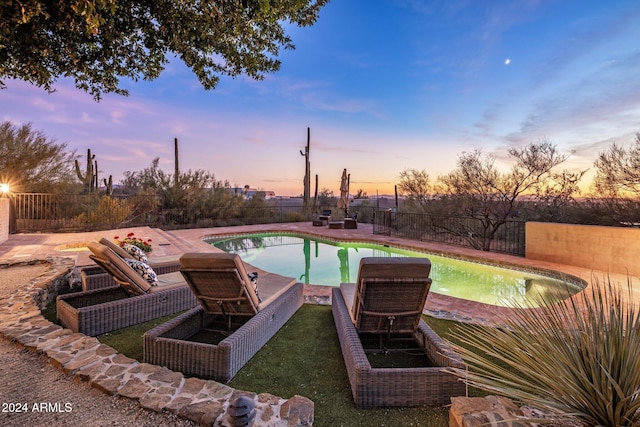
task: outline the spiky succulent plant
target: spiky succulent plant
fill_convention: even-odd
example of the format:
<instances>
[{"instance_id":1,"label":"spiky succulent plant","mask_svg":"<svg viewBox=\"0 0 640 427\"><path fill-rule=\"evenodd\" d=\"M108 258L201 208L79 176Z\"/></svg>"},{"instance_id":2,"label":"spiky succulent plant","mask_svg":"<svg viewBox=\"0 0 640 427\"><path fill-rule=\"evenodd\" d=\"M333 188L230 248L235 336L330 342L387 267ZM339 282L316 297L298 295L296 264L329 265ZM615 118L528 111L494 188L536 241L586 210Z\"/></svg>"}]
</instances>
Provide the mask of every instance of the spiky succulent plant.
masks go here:
<instances>
[{"instance_id":1,"label":"spiky succulent plant","mask_svg":"<svg viewBox=\"0 0 640 427\"><path fill-rule=\"evenodd\" d=\"M607 277L602 284L596 277L585 291L558 303L538 302L539 308L520 308L504 321L505 327L491 328L478 325L471 328L455 328L451 337L462 345L452 344L469 366L469 371L456 370L455 374L466 380L468 384L495 394L505 396L549 414L549 420L576 422L586 426L636 426L640 424L640 317L637 305L638 301L633 302L633 287L629 278L626 288Z\"/></svg>"}]
</instances>

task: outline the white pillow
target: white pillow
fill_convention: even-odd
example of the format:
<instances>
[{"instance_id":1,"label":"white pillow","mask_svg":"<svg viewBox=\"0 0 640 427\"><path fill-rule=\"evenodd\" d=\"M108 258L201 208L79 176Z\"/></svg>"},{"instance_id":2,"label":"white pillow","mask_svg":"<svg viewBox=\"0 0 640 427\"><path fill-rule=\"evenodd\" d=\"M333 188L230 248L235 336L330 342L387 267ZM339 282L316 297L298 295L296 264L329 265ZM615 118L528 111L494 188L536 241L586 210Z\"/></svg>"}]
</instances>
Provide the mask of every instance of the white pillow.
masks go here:
<instances>
[{"instance_id":1,"label":"white pillow","mask_svg":"<svg viewBox=\"0 0 640 427\"><path fill-rule=\"evenodd\" d=\"M123 249L129 253L133 258L142 262L147 263L148 259L145 252L137 246L127 243L123 245Z\"/></svg>"},{"instance_id":2,"label":"white pillow","mask_svg":"<svg viewBox=\"0 0 640 427\"><path fill-rule=\"evenodd\" d=\"M152 286L158 286L158 279L157 275L153 269L145 263L141 261L134 259L125 259L124 261L126 262L139 274Z\"/></svg>"}]
</instances>

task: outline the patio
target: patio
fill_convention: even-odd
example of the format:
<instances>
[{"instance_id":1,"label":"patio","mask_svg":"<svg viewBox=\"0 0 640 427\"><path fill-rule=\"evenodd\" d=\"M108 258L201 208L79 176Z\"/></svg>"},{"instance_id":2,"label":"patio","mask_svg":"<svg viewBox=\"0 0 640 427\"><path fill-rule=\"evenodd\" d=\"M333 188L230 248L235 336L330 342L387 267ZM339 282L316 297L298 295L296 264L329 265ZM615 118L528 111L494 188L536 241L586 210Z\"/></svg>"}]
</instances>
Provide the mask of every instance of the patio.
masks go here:
<instances>
[{"instance_id":1,"label":"patio","mask_svg":"<svg viewBox=\"0 0 640 427\"><path fill-rule=\"evenodd\" d=\"M103 237L112 238L132 232L139 237L152 239L153 251L150 255L150 259L190 252L209 252L217 250L201 240L204 236L229 235L240 233L271 232L298 232L314 236L349 241L365 241L384 244L390 244L403 248L446 254L469 259L482 260L507 266L517 265L525 268L553 270L575 276L589 283L595 278L601 280L608 275L614 282L627 283L627 275L622 273L601 271L591 269L535 260L490 252L483 252L467 248L412 240L373 234L373 227L369 224L359 224L357 229L331 229L327 227L316 227L310 222L270 224L164 231L156 228L142 227L105 231L78 233L44 234L22 234L10 235L8 240L0 245L0 260L13 261L28 259L40 259L53 256L59 256L73 259L77 268L95 264L89 258L89 251L73 251L64 249ZM437 317L479 323L496 324L510 309L429 293L425 313ZM331 288L323 286L305 285L305 302L330 304ZM633 301L640 301L640 282L633 281Z\"/></svg>"},{"instance_id":2,"label":"patio","mask_svg":"<svg viewBox=\"0 0 640 427\"><path fill-rule=\"evenodd\" d=\"M244 232L260 232L273 231L300 232L316 236L332 238L337 240L370 241L400 246L405 248L451 253L461 257L490 260L507 265L515 264L533 268L542 268L555 270L574 275L588 281L593 277L600 278L605 277L608 273L545 262L534 261L511 256L479 252L462 248L439 245L382 236L373 235L371 226L362 223L357 230L333 229L326 227L314 227L309 223L294 223L290 224L257 225L253 226L182 230L167 232L146 227L89 233L55 234L33 234L11 235L7 241L0 245L0 260L11 264L31 259L42 259L53 256L67 258L78 266L91 265L92 261L88 257L88 251L66 249L102 237L124 236L129 232L134 232L136 236L152 239L154 248L151 258L173 255L191 251L214 251L214 248L200 239L205 236L234 234ZM430 292L425 313L438 317L467 321L487 323L497 323L507 309L445 297ZM308 302L329 303L331 288L310 285L305 287L305 296ZM612 279L626 284L627 276L620 274L609 274ZM636 284L633 290L636 297L639 293L639 288Z\"/></svg>"}]
</instances>

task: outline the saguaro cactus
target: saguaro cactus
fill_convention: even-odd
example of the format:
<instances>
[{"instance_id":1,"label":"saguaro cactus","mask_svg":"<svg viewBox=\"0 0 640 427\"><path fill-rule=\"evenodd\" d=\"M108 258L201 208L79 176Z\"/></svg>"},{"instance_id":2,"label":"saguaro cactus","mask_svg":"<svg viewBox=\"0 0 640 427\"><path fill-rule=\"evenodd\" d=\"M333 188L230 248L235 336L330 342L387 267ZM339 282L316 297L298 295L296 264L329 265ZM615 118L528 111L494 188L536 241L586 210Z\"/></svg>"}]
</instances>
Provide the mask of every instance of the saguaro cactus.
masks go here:
<instances>
[{"instance_id":1,"label":"saguaro cactus","mask_svg":"<svg viewBox=\"0 0 640 427\"><path fill-rule=\"evenodd\" d=\"M179 177L180 173L179 168L179 159L178 142L178 138L174 138L174 151L175 163L174 168L175 166L174 179L174 188L177 189L179 185Z\"/></svg>"},{"instance_id":2,"label":"saguaro cactus","mask_svg":"<svg viewBox=\"0 0 640 427\"><path fill-rule=\"evenodd\" d=\"M95 168L93 160L95 159L95 155L92 155L90 149L87 149L87 155L86 170L84 174L81 172L78 160L75 160L75 168L78 179L83 183L84 191L85 193L89 192L93 192L95 187L97 187L97 160L95 163Z\"/></svg>"},{"instance_id":3,"label":"saguaro cactus","mask_svg":"<svg viewBox=\"0 0 640 427\"><path fill-rule=\"evenodd\" d=\"M307 130L307 142L304 153L301 149L300 154L305 157L305 173L303 182L304 188L303 198L303 202L305 210L308 210L310 198L310 184L311 176L309 155L310 153L310 127Z\"/></svg>"},{"instance_id":4,"label":"saguaro cactus","mask_svg":"<svg viewBox=\"0 0 640 427\"><path fill-rule=\"evenodd\" d=\"M112 175L109 175L108 181L107 179L103 179L103 180L105 187L105 191L107 196L111 196L113 193L113 184Z\"/></svg>"}]
</instances>

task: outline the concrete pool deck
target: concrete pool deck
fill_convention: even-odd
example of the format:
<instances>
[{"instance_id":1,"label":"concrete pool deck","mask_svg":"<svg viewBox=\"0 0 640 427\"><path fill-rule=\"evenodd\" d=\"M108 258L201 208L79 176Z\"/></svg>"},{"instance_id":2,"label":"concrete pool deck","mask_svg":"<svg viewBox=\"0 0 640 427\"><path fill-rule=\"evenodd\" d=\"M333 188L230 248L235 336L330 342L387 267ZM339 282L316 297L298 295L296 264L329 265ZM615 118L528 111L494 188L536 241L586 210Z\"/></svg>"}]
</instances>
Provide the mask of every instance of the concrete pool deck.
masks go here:
<instances>
[{"instance_id":1,"label":"concrete pool deck","mask_svg":"<svg viewBox=\"0 0 640 427\"><path fill-rule=\"evenodd\" d=\"M102 237L113 239L117 236L124 237L132 231L136 237L152 240L153 248L150 258L181 254L187 252L210 252L218 250L201 240L208 236L266 232L297 232L330 239L348 241L371 242L454 256L466 259L489 262L507 266L518 266L534 270L550 270L577 277L591 284L596 279L602 283L609 278L615 283L627 284L627 275L620 272L606 272L489 252L484 252L467 248L373 234L373 227L369 224L358 224L358 229L336 229L314 226L309 222L222 227L167 231L146 227L90 232L50 234L35 233L10 235L8 240L0 245L0 260L9 262L50 257L65 257L73 259L76 266L93 265L87 250L74 251L68 249ZM425 313L438 317L477 323L498 324L512 309L449 297L431 292L426 303ZM309 302L330 303L331 287L323 286L305 285L305 297ZM640 302L640 279L632 277L632 301Z\"/></svg>"}]
</instances>

